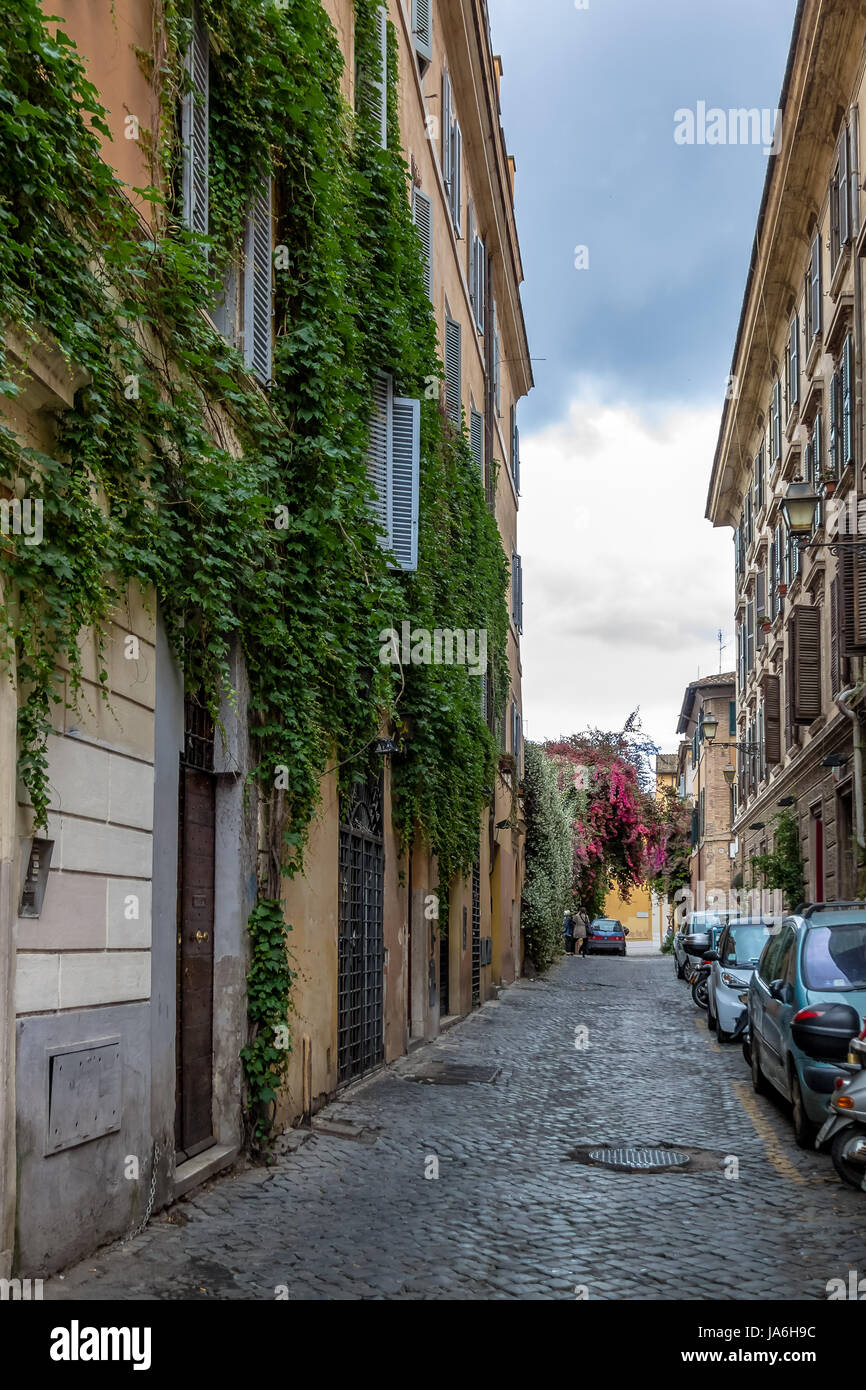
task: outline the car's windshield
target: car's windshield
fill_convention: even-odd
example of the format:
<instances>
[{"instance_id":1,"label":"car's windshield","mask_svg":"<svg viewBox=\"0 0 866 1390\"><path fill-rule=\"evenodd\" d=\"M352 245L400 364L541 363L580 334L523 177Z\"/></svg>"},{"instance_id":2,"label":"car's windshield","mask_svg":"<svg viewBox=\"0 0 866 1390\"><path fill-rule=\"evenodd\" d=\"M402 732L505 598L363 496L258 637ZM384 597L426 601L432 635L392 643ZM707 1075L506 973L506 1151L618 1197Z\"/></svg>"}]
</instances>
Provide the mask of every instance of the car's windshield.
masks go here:
<instances>
[{"instance_id":1,"label":"car's windshield","mask_svg":"<svg viewBox=\"0 0 866 1390\"><path fill-rule=\"evenodd\" d=\"M769 926L757 925L733 926L729 928L723 960L724 965L746 967L756 965L769 933Z\"/></svg>"},{"instance_id":2,"label":"car's windshield","mask_svg":"<svg viewBox=\"0 0 866 1390\"><path fill-rule=\"evenodd\" d=\"M866 923L860 922L830 926L815 926L809 929L804 946L803 969L805 986L812 990L835 990L866 989Z\"/></svg>"}]
</instances>

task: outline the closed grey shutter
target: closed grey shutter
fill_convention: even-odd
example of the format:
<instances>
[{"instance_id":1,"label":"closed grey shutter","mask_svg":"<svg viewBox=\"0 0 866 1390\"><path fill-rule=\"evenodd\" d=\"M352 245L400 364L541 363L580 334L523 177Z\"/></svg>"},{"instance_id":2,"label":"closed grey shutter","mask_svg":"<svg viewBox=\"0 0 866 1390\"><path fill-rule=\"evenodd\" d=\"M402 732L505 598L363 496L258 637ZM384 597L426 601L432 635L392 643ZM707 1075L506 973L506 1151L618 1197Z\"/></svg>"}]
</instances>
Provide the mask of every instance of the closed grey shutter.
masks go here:
<instances>
[{"instance_id":1,"label":"closed grey shutter","mask_svg":"<svg viewBox=\"0 0 866 1390\"><path fill-rule=\"evenodd\" d=\"M370 88L370 97L374 118L378 126L381 149L387 148L387 13L385 6L379 6L375 12L376 39L378 54L378 71L371 75Z\"/></svg>"},{"instance_id":2,"label":"closed grey shutter","mask_svg":"<svg viewBox=\"0 0 866 1390\"><path fill-rule=\"evenodd\" d=\"M477 322L477 310L476 306L477 294L477 283L476 276L477 264L475 252L475 226L474 207L471 197L468 201L467 224L467 267L470 303Z\"/></svg>"},{"instance_id":3,"label":"closed grey shutter","mask_svg":"<svg viewBox=\"0 0 866 1390\"><path fill-rule=\"evenodd\" d=\"M454 223L458 236L461 232L462 192L462 136L459 123L455 118L452 127L451 185L451 210Z\"/></svg>"},{"instance_id":4,"label":"closed grey shutter","mask_svg":"<svg viewBox=\"0 0 866 1390\"><path fill-rule=\"evenodd\" d=\"M792 319L790 335L790 378L789 397L791 408L799 403L799 317L796 313Z\"/></svg>"},{"instance_id":5,"label":"closed grey shutter","mask_svg":"<svg viewBox=\"0 0 866 1390\"><path fill-rule=\"evenodd\" d=\"M811 327L812 339L821 332L822 324L821 285L821 243L820 234L816 234L813 240L811 252L811 272L810 291L811 313Z\"/></svg>"},{"instance_id":6,"label":"closed grey shutter","mask_svg":"<svg viewBox=\"0 0 866 1390\"><path fill-rule=\"evenodd\" d=\"M823 467L822 448L822 419L821 412L817 411L814 419L811 438L812 448L813 478L817 478L820 474Z\"/></svg>"},{"instance_id":7,"label":"closed grey shutter","mask_svg":"<svg viewBox=\"0 0 866 1390\"><path fill-rule=\"evenodd\" d=\"M497 306L494 298L492 305L493 366L493 390L494 404L498 416L501 412L500 363L500 347Z\"/></svg>"},{"instance_id":8,"label":"closed grey shutter","mask_svg":"<svg viewBox=\"0 0 866 1390\"><path fill-rule=\"evenodd\" d=\"M779 380L774 383L773 394L773 441L774 461L779 462L781 455L781 388Z\"/></svg>"},{"instance_id":9,"label":"closed grey shutter","mask_svg":"<svg viewBox=\"0 0 866 1390\"><path fill-rule=\"evenodd\" d=\"M368 454L368 471L375 490L374 511L383 544L389 545L392 532L391 500L392 410L393 382L389 375L379 374L373 384L374 407L371 422L370 444Z\"/></svg>"},{"instance_id":10,"label":"closed grey shutter","mask_svg":"<svg viewBox=\"0 0 866 1390\"><path fill-rule=\"evenodd\" d=\"M396 396L393 400L392 445L392 463L391 546L397 561L397 567L405 571L416 571L418 564L418 535L420 456L420 400Z\"/></svg>"},{"instance_id":11,"label":"closed grey shutter","mask_svg":"<svg viewBox=\"0 0 866 1390\"><path fill-rule=\"evenodd\" d=\"M263 385L271 378L272 356L272 242L271 219L271 180L267 179L253 201L246 220L245 235L244 306L244 358L248 367Z\"/></svg>"},{"instance_id":12,"label":"closed grey shutter","mask_svg":"<svg viewBox=\"0 0 866 1390\"><path fill-rule=\"evenodd\" d=\"M421 242L425 284L429 297L433 298L433 204L431 199L418 189L414 189L412 204L413 220Z\"/></svg>"},{"instance_id":13,"label":"closed grey shutter","mask_svg":"<svg viewBox=\"0 0 866 1390\"><path fill-rule=\"evenodd\" d=\"M473 408L470 414L470 440L473 457L483 485L484 477L484 426L483 415Z\"/></svg>"},{"instance_id":14,"label":"closed grey shutter","mask_svg":"<svg viewBox=\"0 0 866 1390\"><path fill-rule=\"evenodd\" d=\"M841 680L840 612L837 580L833 578L830 582L830 654L831 694L835 697L842 688Z\"/></svg>"},{"instance_id":15,"label":"closed grey shutter","mask_svg":"<svg viewBox=\"0 0 866 1390\"><path fill-rule=\"evenodd\" d=\"M461 394L462 390L462 329L460 323L446 317L445 334L445 371L446 393L446 413L458 431L462 425Z\"/></svg>"},{"instance_id":16,"label":"closed grey shutter","mask_svg":"<svg viewBox=\"0 0 866 1390\"><path fill-rule=\"evenodd\" d=\"M518 603L517 626L519 633L523 634L523 583L522 558L518 555L517 559L518 571Z\"/></svg>"},{"instance_id":17,"label":"closed grey shutter","mask_svg":"<svg viewBox=\"0 0 866 1390\"><path fill-rule=\"evenodd\" d=\"M440 142L442 175L448 192L450 204L452 133L451 98L451 86L448 72L444 69L442 79L442 100Z\"/></svg>"},{"instance_id":18,"label":"closed grey shutter","mask_svg":"<svg viewBox=\"0 0 866 1390\"><path fill-rule=\"evenodd\" d=\"M412 12L413 18L412 24L415 48L420 57L428 62L432 61L432 0L413 0Z\"/></svg>"},{"instance_id":19,"label":"closed grey shutter","mask_svg":"<svg viewBox=\"0 0 866 1390\"><path fill-rule=\"evenodd\" d=\"M821 715L821 690L820 609L799 605L794 610L791 634L793 649L794 704L793 718L794 724L809 724Z\"/></svg>"},{"instance_id":20,"label":"closed grey shutter","mask_svg":"<svg viewBox=\"0 0 866 1390\"><path fill-rule=\"evenodd\" d=\"M756 574L755 584L756 604L756 617L759 622L767 616L766 601L766 574L762 567Z\"/></svg>"},{"instance_id":21,"label":"closed grey shutter","mask_svg":"<svg viewBox=\"0 0 866 1390\"><path fill-rule=\"evenodd\" d=\"M185 66L192 89L183 94L181 116L183 155L182 188L184 223L189 229L204 236L208 234L209 94L209 39L197 7L194 12L193 35L185 57Z\"/></svg>"},{"instance_id":22,"label":"closed grey shutter","mask_svg":"<svg viewBox=\"0 0 866 1390\"><path fill-rule=\"evenodd\" d=\"M747 604L746 613L747 620L746 631L747 642L746 657L746 661L747 671L751 671L754 665L755 651L755 630L754 607L754 599L750 599Z\"/></svg>"},{"instance_id":23,"label":"closed grey shutter","mask_svg":"<svg viewBox=\"0 0 866 1390\"><path fill-rule=\"evenodd\" d=\"M851 387L853 371L852 337L848 334L844 342L840 375L841 391L841 442L842 448L841 469L846 468L853 458L852 395Z\"/></svg>"},{"instance_id":24,"label":"closed grey shutter","mask_svg":"<svg viewBox=\"0 0 866 1390\"><path fill-rule=\"evenodd\" d=\"M846 549L842 553L842 558L847 570L847 585L850 596L846 593L846 615L850 614L850 625L848 629L848 651L866 651L866 562L859 556Z\"/></svg>"},{"instance_id":25,"label":"closed grey shutter","mask_svg":"<svg viewBox=\"0 0 866 1390\"><path fill-rule=\"evenodd\" d=\"M839 387L839 374L835 372L831 378L829 392L830 410L829 467L832 476L837 479L840 471L839 424L839 411L838 407Z\"/></svg>"},{"instance_id":26,"label":"closed grey shutter","mask_svg":"<svg viewBox=\"0 0 866 1390\"><path fill-rule=\"evenodd\" d=\"M511 443L512 471L516 493L520 494L520 444L519 429L517 423L516 406L511 406Z\"/></svg>"},{"instance_id":27,"label":"closed grey shutter","mask_svg":"<svg viewBox=\"0 0 866 1390\"><path fill-rule=\"evenodd\" d=\"M775 539L771 539L769 557L769 615L771 620L775 618L779 610L777 588L777 575L776 544Z\"/></svg>"},{"instance_id":28,"label":"closed grey shutter","mask_svg":"<svg viewBox=\"0 0 866 1390\"><path fill-rule=\"evenodd\" d=\"M840 246L844 246L850 240L850 211L848 134L847 125L843 124L839 143L838 182L839 228L839 236Z\"/></svg>"},{"instance_id":29,"label":"closed grey shutter","mask_svg":"<svg viewBox=\"0 0 866 1390\"><path fill-rule=\"evenodd\" d=\"M483 332L485 325L486 291L486 272L487 268L485 243L480 237L476 236L474 246L474 251L476 266L475 272L476 284L476 323L479 331Z\"/></svg>"}]
</instances>

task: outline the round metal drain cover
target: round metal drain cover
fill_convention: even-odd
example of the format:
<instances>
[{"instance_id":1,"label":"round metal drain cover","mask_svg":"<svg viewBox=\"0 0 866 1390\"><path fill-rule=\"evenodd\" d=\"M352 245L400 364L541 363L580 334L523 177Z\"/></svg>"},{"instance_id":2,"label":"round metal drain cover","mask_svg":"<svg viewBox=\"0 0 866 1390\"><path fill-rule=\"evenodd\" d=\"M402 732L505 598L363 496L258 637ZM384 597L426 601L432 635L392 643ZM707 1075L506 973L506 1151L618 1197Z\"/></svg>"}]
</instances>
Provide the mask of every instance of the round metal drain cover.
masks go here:
<instances>
[{"instance_id":1,"label":"round metal drain cover","mask_svg":"<svg viewBox=\"0 0 866 1390\"><path fill-rule=\"evenodd\" d=\"M679 1167L690 1162L690 1155L679 1151L651 1148L623 1147L621 1148L608 1148L591 1151L588 1156L590 1161L620 1170L635 1171L648 1171Z\"/></svg>"}]
</instances>

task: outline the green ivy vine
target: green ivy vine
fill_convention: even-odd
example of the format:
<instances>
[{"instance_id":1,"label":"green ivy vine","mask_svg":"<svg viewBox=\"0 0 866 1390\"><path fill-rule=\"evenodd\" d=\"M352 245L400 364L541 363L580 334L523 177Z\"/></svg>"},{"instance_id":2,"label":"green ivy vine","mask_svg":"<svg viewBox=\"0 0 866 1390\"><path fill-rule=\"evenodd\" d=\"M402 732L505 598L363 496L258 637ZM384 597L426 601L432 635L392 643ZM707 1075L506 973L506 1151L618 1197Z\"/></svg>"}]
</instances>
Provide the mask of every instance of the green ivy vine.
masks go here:
<instances>
[{"instance_id":1,"label":"green ivy vine","mask_svg":"<svg viewBox=\"0 0 866 1390\"><path fill-rule=\"evenodd\" d=\"M356 0L357 112L341 96L343 57L321 0L201 0L201 15L214 40L210 94L210 236L205 242L182 227L178 214L178 101L186 83L182 58L192 29L190 0L164 0L155 54L138 56L161 92L159 127L140 136L153 164L152 187L137 191L149 219L145 225L101 155L100 138L118 140L72 41L43 18L38 0L0 0L5 43L0 56L0 316L33 345L50 339L78 373L74 404L58 415L49 447L25 445L9 426L0 425L0 472L15 494L42 501L44 540L29 547L19 535L0 536L0 656L14 649L19 689L19 770L41 827L49 804L46 744L54 707L81 697L81 633L99 633L132 584L153 592L189 689L199 691L214 716L231 689L230 656L239 644L249 680L255 782L267 813L273 864L251 918L250 1042L242 1054L257 1144L266 1142L269 1108L285 1069L286 1048L275 1058L271 1029L287 1016L291 978L278 903L280 873L299 873L322 778L335 760L343 788L362 773L383 718L391 719L401 749L393 764L394 819L404 847L420 836L438 858L443 881L468 869L477 854L480 814L495 773L496 745L481 715L479 680L460 667L410 666L401 671L378 661L380 630L395 627L487 629L497 715L507 699L507 561L464 433L451 428L429 384L442 378L433 314L424 283L397 117L395 32L389 24L388 150L380 149L362 78L375 61L375 0ZM253 190L265 174L274 177L276 241L288 249L288 268L276 268L276 337L271 388L262 392L202 311L215 302ZM375 533L366 460L375 374L392 372L398 392L422 399L419 567L411 576L389 571ZM0 348L0 394L19 395L25 376L14 356ZM287 771L287 786L275 793L277 770Z\"/></svg>"}]
</instances>

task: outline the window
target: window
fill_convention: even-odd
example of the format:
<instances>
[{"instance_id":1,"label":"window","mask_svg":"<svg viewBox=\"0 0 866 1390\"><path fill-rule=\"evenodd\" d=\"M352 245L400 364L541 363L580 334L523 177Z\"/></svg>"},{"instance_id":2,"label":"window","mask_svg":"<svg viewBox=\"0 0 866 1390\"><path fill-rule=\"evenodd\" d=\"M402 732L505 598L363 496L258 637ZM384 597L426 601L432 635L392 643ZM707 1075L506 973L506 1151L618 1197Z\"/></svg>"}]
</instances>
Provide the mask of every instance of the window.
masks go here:
<instances>
[{"instance_id":1,"label":"window","mask_svg":"<svg viewBox=\"0 0 866 1390\"><path fill-rule=\"evenodd\" d=\"M413 188L412 197L412 216L420 241L425 284L428 296L433 297L433 204L431 199L417 188Z\"/></svg>"},{"instance_id":2,"label":"window","mask_svg":"<svg viewBox=\"0 0 866 1390\"><path fill-rule=\"evenodd\" d=\"M762 446L754 460L753 481L753 516L757 517L763 507L765 498L764 477L764 451Z\"/></svg>"},{"instance_id":3,"label":"window","mask_svg":"<svg viewBox=\"0 0 866 1390\"><path fill-rule=\"evenodd\" d=\"M829 199L830 213L830 254L831 274L835 269L843 248L849 243L851 235L851 201L853 190L851 184L849 134L847 124L843 123L837 146L837 155L835 167L830 183Z\"/></svg>"},{"instance_id":4,"label":"window","mask_svg":"<svg viewBox=\"0 0 866 1390\"><path fill-rule=\"evenodd\" d=\"M494 407L497 415L501 414L501 376L500 341L496 300L494 299L492 305L492 390Z\"/></svg>"},{"instance_id":5,"label":"window","mask_svg":"<svg viewBox=\"0 0 866 1390\"><path fill-rule=\"evenodd\" d=\"M486 249L484 241L476 232L473 206L470 201L468 217L469 290L475 323L479 332L484 332L485 299L486 295Z\"/></svg>"},{"instance_id":6,"label":"window","mask_svg":"<svg viewBox=\"0 0 866 1390\"><path fill-rule=\"evenodd\" d=\"M392 377L380 373L374 385L374 407L368 456L368 469L376 494L374 508L383 547L393 552L395 560L391 567L409 571L417 570L420 442L420 400L394 396Z\"/></svg>"},{"instance_id":7,"label":"window","mask_svg":"<svg viewBox=\"0 0 866 1390\"><path fill-rule=\"evenodd\" d=\"M749 598L746 609L746 669L748 673L753 669L755 656L755 598Z\"/></svg>"},{"instance_id":8,"label":"window","mask_svg":"<svg viewBox=\"0 0 866 1390\"><path fill-rule=\"evenodd\" d=\"M788 348L788 406L790 411L799 404L799 316L795 313L791 321Z\"/></svg>"},{"instance_id":9,"label":"window","mask_svg":"<svg viewBox=\"0 0 866 1390\"><path fill-rule=\"evenodd\" d=\"M829 468L832 478L837 479L849 464L853 462L853 402L851 386L853 369L853 343L850 333L845 338L840 362L830 381L830 413Z\"/></svg>"},{"instance_id":10,"label":"window","mask_svg":"<svg viewBox=\"0 0 866 1390\"><path fill-rule=\"evenodd\" d=\"M699 834L702 840L706 834L706 797L705 788L701 788L699 794Z\"/></svg>"},{"instance_id":11,"label":"window","mask_svg":"<svg viewBox=\"0 0 866 1390\"><path fill-rule=\"evenodd\" d=\"M810 266L806 273L804 286L806 319L805 330L805 340L807 353L810 350L816 338L822 329L822 288L821 265L821 244L820 233L816 231L810 249Z\"/></svg>"},{"instance_id":12,"label":"window","mask_svg":"<svg viewBox=\"0 0 866 1390\"><path fill-rule=\"evenodd\" d=\"M422 75L428 65L432 60L432 0L412 0L412 27L415 49L419 59Z\"/></svg>"},{"instance_id":13,"label":"window","mask_svg":"<svg viewBox=\"0 0 866 1390\"><path fill-rule=\"evenodd\" d=\"M521 776L522 758L522 716L516 704L512 699L511 706L511 736L512 752L515 760L517 777Z\"/></svg>"},{"instance_id":14,"label":"window","mask_svg":"<svg viewBox=\"0 0 866 1390\"><path fill-rule=\"evenodd\" d=\"M511 579L512 599L512 617L519 633L523 633L523 595L522 562L520 555L512 551L512 575Z\"/></svg>"},{"instance_id":15,"label":"window","mask_svg":"<svg viewBox=\"0 0 866 1390\"><path fill-rule=\"evenodd\" d=\"M181 131L183 151L182 184L183 222L189 229L204 236L208 234L209 160L209 38L196 6L192 38L185 57L188 90L183 94L181 112Z\"/></svg>"},{"instance_id":16,"label":"window","mask_svg":"<svg viewBox=\"0 0 866 1390\"><path fill-rule=\"evenodd\" d=\"M765 674L762 680L764 755L767 764L775 765L781 761L781 712L780 679L777 675Z\"/></svg>"},{"instance_id":17,"label":"window","mask_svg":"<svg viewBox=\"0 0 866 1390\"><path fill-rule=\"evenodd\" d=\"M512 404L510 413L511 455L511 470L516 492L520 493L520 453L519 430L517 424L517 415L516 406Z\"/></svg>"},{"instance_id":18,"label":"window","mask_svg":"<svg viewBox=\"0 0 866 1390\"><path fill-rule=\"evenodd\" d=\"M452 123L451 134L451 152L450 163L451 177L449 191L449 199L452 218L458 238L461 234L462 194L462 136L459 124L455 117Z\"/></svg>"},{"instance_id":19,"label":"window","mask_svg":"<svg viewBox=\"0 0 866 1390\"><path fill-rule=\"evenodd\" d=\"M484 466L484 423L482 414L473 407L470 411L470 444L475 463L478 468L481 481L483 486L485 473Z\"/></svg>"},{"instance_id":20,"label":"window","mask_svg":"<svg viewBox=\"0 0 866 1390\"><path fill-rule=\"evenodd\" d=\"M445 365L446 413L458 432L462 427L462 328L459 322L446 316L445 333Z\"/></svg>"},{"instance_id":21,"label":"window","mask_svg":"<svg viewBox=\"0 0 866 1390\"><path fill-rule=\"evenodd\" d=\"M789 661L793 679L793 699L792 722L796 724L809 724L821 715L821 648L820 609L797 604L794 609L789 631Z\"/></svg>"},{"instance_id":22,"label":"window","mask_svg":"<svg viewBox=\"0 0 866 1390\"><path fill-rule=\"evenodd\" d=\"M381 148L386 149L388 144L387 135L387 13L385 6L378 6L375 17L378 56L377 71L370 74L367 89L372 113L377 124Z\"/></svg>"},{"instance_id":23,"label":"window","mask_svg":"<svg viewBox=\"0 0 866 1390\"><path fill-rule=\"evenodd\" d=\"M736 739L736 701L732 700L729 703L729 737Z\"/></svg>"},{"instance_id":24,"label":"window","mask_svg":"<svg viewBox=\"0 0 866 1390\"><path fill-rule=\"evenodd\" d=\"M777 465L781 458L781 439L782 431L781 408L781 382L777 379L773 388L771 410L772 432L772 456L773 466Z\"/></svg>"},{"instance_id":25,"label":"window","mask_svg":"<svg viewBox=\"0 0 866 1390\"><path fill-rule=\"evenodd\" d=\"M452 117L452 103L450 78L447 70L443 70L442 83L441 111L440 146L440 162L443 179L450 198L452 143L451 139Z\"/></svg>"},{"instance_id":26,"label":"window","mask_svg":"<svg viewBox=\"0 0 866 1390\"><path fill-rule=\"evenodd\" d=\"M211 311L215 325L229 343L240 350L247 367L264 386L270 381L272 367L272 187L270 179L265 179L250 204L244 222L243 242L226 269L220 297Z\"/></svg>"}]
</instances>

